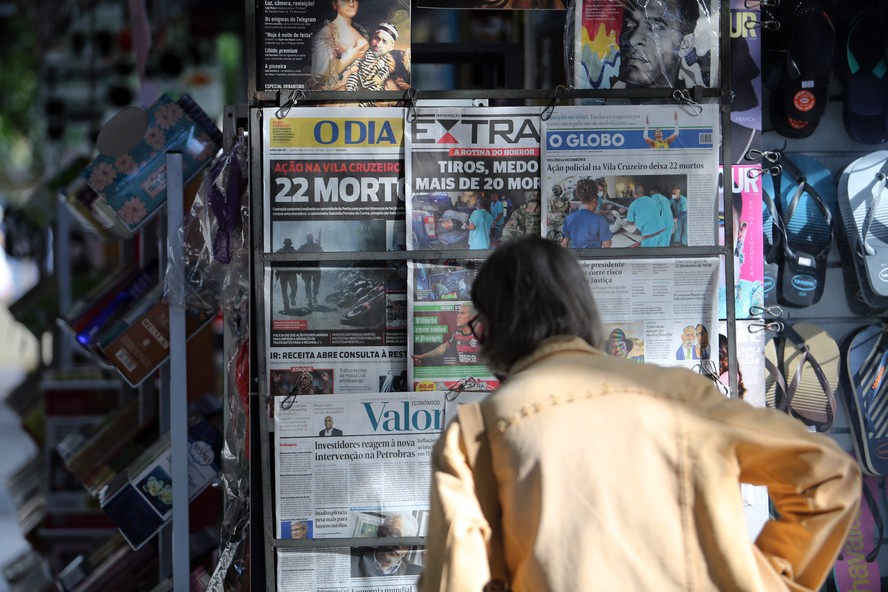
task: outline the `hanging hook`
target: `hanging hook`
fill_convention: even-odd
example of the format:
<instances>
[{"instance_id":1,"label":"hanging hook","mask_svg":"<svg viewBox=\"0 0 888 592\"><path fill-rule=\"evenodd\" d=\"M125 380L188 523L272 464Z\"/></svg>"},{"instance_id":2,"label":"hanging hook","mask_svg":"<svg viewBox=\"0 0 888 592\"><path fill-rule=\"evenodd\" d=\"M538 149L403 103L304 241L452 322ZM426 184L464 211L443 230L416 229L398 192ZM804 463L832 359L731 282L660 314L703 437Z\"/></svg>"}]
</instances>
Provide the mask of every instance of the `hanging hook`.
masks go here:
<instances>
[{"instance_id":1,"label":"hanging hook","mask_svg":"<svg viewBox=\"0 0 888 592\"><path fill-rule=\"evenodd\" d=\"M691 114L694 116L700 116L703 112L703 106L692 98L689 90L685 89L677 89L672 93L673 98L680 103L691 108Z\"/></svg>"},{"instance_id":2,"label":"hanging hook","mask_svg":"<svg viewBox=\"0 0 888 592\"><path fill-rule=\"evenodd\" d=\"M755 316L763 316L766 314L777 319L781 318L783 314L783 311L781 307L776 305L763 307L754 305L749 308L749 314Z\"/></svg>"},{"instance_id":3,"label":"hanging hook","mask_svg":"<svg viewBox=\"0 0 888 592\"><path fill-rule=\"evenodd\" d=\"M298 89L291 92L287 100L281 103L275 114L276 118L279 119L285 118L288 114L290 109L300 101L305 99L306 95L304 90Z\"/></svg>"},{"instance_id":4,"label":"hanging hook","mask_svg":"<svg viewBox=\"0 0 888 592\"><path fill-rule=\"evenodd\" d=\"M783 168L781 164L777 164L772 166L759 169L751 169L747 171L747 177L753 179L763 176L763 175L776 176L782 173Z\"/></svg>"},{"instance_id":5,"label":"hanging hook","mask_svg":"<svg viewBox=\"0 0 888 592\"><path fill-rule=\"evenodd\" d=\"M752 148L745 155L746 160L765 160L772 163L776 163L780 157L780 153L776 151L764 151Z\"/></svg>"},{"instance_id":6,"label":"hanging hook","mask_svg":"<svg viewBox=\"0 0 888 592\"><path fill-rule=\"evenodd\" d=\"M541 111L540 116L542 121L546 121L551 117L558 102L563 97L569 92L569 89L563 85L558 85L555 89L553 96L549 104Z\"/></svg>"},{"instance_id":7,"label":"hanging hook","mask_svg":"<svg viewBox=\"0 0 888 592\"><path fill-rule=\"evenodd\" d=\"M404 100L407 104L406 120L409 124L413 122L417 119L416 108L416 103L419 92L419 90L414 87L408 87L405 92Z\"/></svg>"},{"instance_id":8,"label":"hanging hook","mask_svg":"<svg viewBox=\"0 0 888 592\"><path fill-rule=\"evenodd\" d=\"M779 321L766 321L768 322L756 323L750 323L747 328L749 333L755 334L763 331L770 332L774 332L778 333L783 331L785 327L783 322Z\"/></svg>"},{"instance_id":9,"label":"hanging hook","mask_svg":"<svg viewBox=\"0 0 888 592\"><path fill-rule=\"evenodd\" d=\"M445 399L449 402L455 401L462 392L468 390L472 390L479 386L479 382L473 377L469 376L459 381L449 388L445 395Z\"/></svg>"},{"instance_id":10,"label":"hanging hook","mask_svg":"<svg viewBox=\"0 0 888 592\"><path fill-rule=\"evenodd\" d=\"M781 28L781 22L776 20L767 20L759 21L751 19L744 22L744 27L748 30L759 28L765 29L771 31L779 31Z\"/></svg>"}]
</instances>

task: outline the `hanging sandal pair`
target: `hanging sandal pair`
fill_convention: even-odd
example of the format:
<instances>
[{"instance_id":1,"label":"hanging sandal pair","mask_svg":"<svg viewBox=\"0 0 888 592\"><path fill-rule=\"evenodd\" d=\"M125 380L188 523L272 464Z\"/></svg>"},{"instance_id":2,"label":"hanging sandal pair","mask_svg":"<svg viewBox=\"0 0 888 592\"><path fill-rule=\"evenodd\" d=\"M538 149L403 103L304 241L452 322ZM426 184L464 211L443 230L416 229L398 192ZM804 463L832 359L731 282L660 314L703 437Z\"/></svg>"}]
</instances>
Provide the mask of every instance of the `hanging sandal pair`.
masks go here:
<instances>
[{"instance_id":1,"label":"hanging sandal pair","mask_svg":"<svg viewBox=\"0 0 888 592\"><path fill-rule=\"evenodd\" d=\"M765 394L767 406L785 412L798 419L817 432L828 433L835 419L836 407L835 393L839 380L839 347L824 329L809 322L799 322L786 327L765 344Z\"/></svg>"},{"instance_id":2,"label":"hanging sandal pair","mask_svg":"<svg viewBox=\"0 0 888 592\"><path fill-rule=\"evenodd\" d=\"M826 261L831 248L834 229L834 213L837 208L836 189L829 169L813 158L803 154L788 155L777 151L775 163L764 177L763 198L769 210L771 221L772 246L765 255L767 263L776 263L778 268L777 299L781 304L796 307L806 307L819 301L823 292L826 275Z\"/></svg>"}]
</instances>

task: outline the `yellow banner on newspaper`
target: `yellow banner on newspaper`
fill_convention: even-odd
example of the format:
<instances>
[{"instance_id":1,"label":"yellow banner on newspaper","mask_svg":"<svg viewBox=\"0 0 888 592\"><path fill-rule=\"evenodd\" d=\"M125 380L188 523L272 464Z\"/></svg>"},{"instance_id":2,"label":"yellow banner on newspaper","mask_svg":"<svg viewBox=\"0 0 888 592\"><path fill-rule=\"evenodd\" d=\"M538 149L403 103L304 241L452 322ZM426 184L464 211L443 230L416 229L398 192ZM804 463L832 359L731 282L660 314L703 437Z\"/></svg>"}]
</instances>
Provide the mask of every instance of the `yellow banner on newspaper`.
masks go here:
<instances>
[{"instance_id":1,"label":"yellow banner on newspaper","mask_svg":"<svg viewBox=\"0 0 888 592\"><path fill-rule=\"evenodd\" d=\"M332 148L371 147L389 148L399 146L403 143L403 118L336 118L332 119L288 118L270 120L270 133L269 144L271 148L301 147L310 148Z\"/></svg>"}]
</instances>

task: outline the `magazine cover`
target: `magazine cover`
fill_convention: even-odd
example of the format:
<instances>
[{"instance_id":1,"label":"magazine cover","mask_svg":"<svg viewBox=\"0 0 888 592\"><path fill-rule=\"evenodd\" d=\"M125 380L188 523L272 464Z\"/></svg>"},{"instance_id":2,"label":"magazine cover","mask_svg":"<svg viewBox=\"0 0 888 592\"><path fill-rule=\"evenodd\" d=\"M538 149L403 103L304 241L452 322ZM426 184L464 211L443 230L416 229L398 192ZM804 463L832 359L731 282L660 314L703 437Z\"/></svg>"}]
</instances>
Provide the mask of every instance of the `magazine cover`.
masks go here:
<instances>
[{"instance_id":1,"label":"magazine cover","mask_svg":"<svg viewBox=\"0 0 888 592\"><path fill-rule=\"evenodd\" d=\"M417 6L421 8L470 9L526 10L564 10L569 0L417 0Z\"/></svg>"},{"instance_id":2,"label":"magazine cover","mask_svg":"<svg viewBox=\"0 0 888 592\"><path fill-rule=\"evenodd\" d=\"M282 2L275 0L264 0L257 5L257 37L258 42L257 89L267 91L285 89L330 91L340 90L363 91L403 90L409 87L411 62L410 53L410 2L406 0L308 0L296 2Z\"/></svg>"},{"instance_id":3,"label":"magazine cover","mask_svg":"<svg viewBox=\"0 0 888 592\"><path fill-rule=\"evenodd\" d=\"M163 94L145 113L146 119L144 133L134 145L118 153L104 154L100 151L80 173L97 195L91 206L94 214L107 222L110 229L122 238L129 238L159 211L166 201L166 152L181 152L183 162L183 178L186 183L197 175L221 148L222 134L212 121L187 94L176 101ZM102 135L124 134L133 131L129 127L120 130L117 123L127 121L127 126L133 124L125 117L120 120L112 119L102 131Z\"/></svg>"},{"instance_id":4,"label":"magazine cover","mask_svg":"<svg viewBox=\"0 0 888 592\"><path fill-rule=\"evenodd\" d=\"M745 157L749 150L761 150L762 114L761 89L761 27L758 26L760 15L757 2L751 4L745 0L731 0L731 110L730 117L732 125L731 134L731 162L735 165L750 161ZM755 7L751 9L747 5Z\"/></svg>"},{"instance_id":5,"label":"magazine cover","mask_svg":"<svg viewBox=\"0 0 888 592\"><path fill-rule=\"evenodd\" d=\"M264 109L263 169L264 189L264 238L266 251L280 253L375 251L404 250L406 244L404 222L403 125L404 109L379 108L368 111L363 108L292 108L284 118L277 117L277 109Z\"/></svg>"},{"instance_id":6,"label":"magazine cover","mask_svg":"<svg viewBox=\"0 0 888 592\"><path fill-rule=\"evenodd\" d=\"M759 318L764 304L764 254L762 224L762 194L760 165L732 165L731 185L733 210L733 232L734 248L733 252L735 307L734 316L737 319ZM726 297L727 289L724 274L719 291L719 319L727 319ZM724 193L720 176L719 190L720 200L720 244L725 244Z\"/></svg>"},{"instance_id":7,"label":"magazine cover","mask_svg":"<svg viewBox=\"0 0 888 592\"><path fill-rule=\"evenodd\" d=\"M574 87L581 89L642 88L666 88L717 87L719 83L718 68L718 41L719 3L711 0L577 0L574 5Z\"/></svg>"}]
</instances>

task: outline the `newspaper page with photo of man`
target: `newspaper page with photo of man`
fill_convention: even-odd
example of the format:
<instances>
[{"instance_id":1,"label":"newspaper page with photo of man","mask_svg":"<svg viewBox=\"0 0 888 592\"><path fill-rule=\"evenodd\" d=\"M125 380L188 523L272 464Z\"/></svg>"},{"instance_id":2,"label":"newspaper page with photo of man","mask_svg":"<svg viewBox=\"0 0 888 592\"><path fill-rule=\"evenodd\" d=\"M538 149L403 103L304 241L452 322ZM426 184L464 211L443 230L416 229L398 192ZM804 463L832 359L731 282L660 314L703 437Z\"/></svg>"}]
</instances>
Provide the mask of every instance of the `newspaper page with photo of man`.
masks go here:
<instances>
[{"instance_id":1,"label":"newspaper page with photo of man","mask_svg":"<svg viewBox=\"0 0 888 592\"><path fill-rule=\"evenodd\" d=\"M674 105L616 106L607 105L591 107L560 107L543 123L542 172L543 234L571 248L713 246L717 243L715 234L719 134L717 105L680 106Z\"/></svg>"},{"instance_id":2,"label":"newspaper page with photo of man","mask_svg":"<svg viewBox=\"0 0 888 592\"><path fill-rule=\"evenodd\" d=\"M686 89L699 86L713 88L719 86L719 2L712 0L576 0L573 4L574 87L581 89L657 88Z\"/></svg>"},{"instance_id":3,"label":"newspaper page with photo of man","mask_svg":"<svg viewBox=\"0 0 888 592\"><path fill-rule=\"evenodd\" d=\"M404 250L403 135L404 110L392 108L360 109L344 108L294 107L285 112L272 108L263 109L263 197L265 251L277 253L380 251Z\"/></svg>"},{"instance_id":4,"label":"newspaper page with photo of man","mask_svg":"<svg viewBox=\"0 0 888 592\"><path fill-rule=\"evenodd\" d=\"M607 354L643 363L652 363L665 366L682 366L700 371L704 360L717 361L716 296L720 273L719 258L705 258L584 260L581 264L588 278L605 331L606 340L603 349Z\"/></svg>"},{"instance_id":5,"label":"newspaper page with photo of man","mask_svg":"<svg viewBox=\"0 0 888 592\"><path fill-rule=\"evenodd\" d=\"M396 262L387 267L375 263L342 265L268 267L265 272L267 331L266 335L269 390L272 395L408 391L406 356L407 324L407 262Z\"/></svg>"},{"instance_id":6,"label":"newspaper page with photo of man","mask_svg":"<svg viewBox=\"0 0 888 592\"><path fill-rule=\"evenodd\" d=\"M481 345L471 327L477 314L471 302L471 289L480 261L459 261L428 262L411 261L408 270L408 317L411 321L408 328L408 369L409 383L414 391L456 390L477 391L492 391L500 384L480 359Z\"/></svg>"},{"instance_id":7,"label":"newspaper page with photo of man","mask_svg":"<svg viewBox=\"0 0 888 592\"><path fill-rule=\"evenodd\" d=\"M539 108L505 108L440 107L436 108L418 108L406 129L406 185L407 249L412 250L439 250L492 249L503 240L540 232L540 123Z\"/></svg>"},{"instance_id":8,"label":"newspaper page with photo of man","mask_svg":"<svg viewBox=\"0 0 888 592\"><path fill-rule=\"evenodd\" d=\"M275 493L277 538L287 539L390 537L427 536L431 448L457 412L458 405L480 401L486 393L467 392L454 396L441 391L398 396L385 393L367 394L362 397L304 397L296 400L276 399L275 451L278 488ZM424 549L394 545L390 547L334 547L315 549L278 548L277 553L277 589L305 592L415 591L424 562Z\"/></svg>"}]
</instances>

